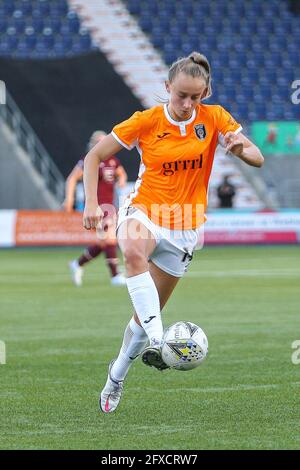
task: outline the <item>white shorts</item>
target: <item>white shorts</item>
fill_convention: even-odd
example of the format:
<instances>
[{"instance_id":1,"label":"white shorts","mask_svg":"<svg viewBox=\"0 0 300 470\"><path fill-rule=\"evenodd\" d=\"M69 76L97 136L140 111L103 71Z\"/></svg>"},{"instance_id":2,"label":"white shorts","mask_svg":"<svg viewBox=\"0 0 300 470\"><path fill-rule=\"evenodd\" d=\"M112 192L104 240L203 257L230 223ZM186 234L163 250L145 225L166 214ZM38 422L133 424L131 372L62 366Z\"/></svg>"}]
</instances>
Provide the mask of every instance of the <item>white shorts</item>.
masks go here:
<instances>
[{"instance_id":1,"label":"white shorts","mask_svg":"<svg viewBox=\"0 0 300 470\"><path fill-rule=\"evenodd\" d=\"M154 264L167 273L176 277L182 277L186 271L192 259L194 250L198 242L198 238L200 229L182 230L171 230L153 223L144 212L137 208L131 206L120 208L118 215L117 230L117 236L120 225L126 220L131 219L135 219L141 222L152 234L156 241L156 246L149 258Z\"/></svg>"}]
</instances>

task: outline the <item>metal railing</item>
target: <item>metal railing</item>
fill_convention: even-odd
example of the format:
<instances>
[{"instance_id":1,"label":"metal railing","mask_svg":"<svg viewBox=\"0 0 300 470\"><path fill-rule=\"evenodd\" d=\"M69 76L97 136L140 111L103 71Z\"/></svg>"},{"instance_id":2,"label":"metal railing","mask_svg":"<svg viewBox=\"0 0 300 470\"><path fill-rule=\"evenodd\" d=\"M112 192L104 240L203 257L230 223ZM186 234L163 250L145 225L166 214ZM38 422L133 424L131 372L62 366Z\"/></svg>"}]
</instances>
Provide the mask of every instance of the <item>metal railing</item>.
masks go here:
<instances>
[{"instance_id":1,"label":"metal railing","mask_svg":"<svg viewBox=\"0 0 300 470\"><path fill-rule=\"evenodd\" d=\"M0 107L0 114L5 122L14 133L19 144L28 155L33 166L42 177L47 188L57 200L59 204L63 201L64 197L65 180L45 148L37 136L11 96L6 89L6 104L2 104Z\"/></svg>"}]
</instances>

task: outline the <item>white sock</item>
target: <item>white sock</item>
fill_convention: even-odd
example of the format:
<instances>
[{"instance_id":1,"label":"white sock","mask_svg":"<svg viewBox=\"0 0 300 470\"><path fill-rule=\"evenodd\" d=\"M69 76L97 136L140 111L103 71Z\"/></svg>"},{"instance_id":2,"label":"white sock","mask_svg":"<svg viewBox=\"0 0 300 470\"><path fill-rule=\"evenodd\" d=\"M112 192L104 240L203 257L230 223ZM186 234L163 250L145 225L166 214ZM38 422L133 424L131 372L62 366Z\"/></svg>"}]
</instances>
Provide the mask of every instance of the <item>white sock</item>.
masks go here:
<instances>
[{"instance_id":1,"label":"white sock","mask_svg":"<svg viewBox=\"0 0 300 470\"><path fill-rule=\"evenodd\" d=\"M132 318L126 328L124 333L123 342L118 356L112 367L111 372L112 378L117 381L121 381L124 380L133 361L144 349L148 341L148 338L143 328Z\"/></svg>"},{"instance_id":2,"label":"white sock","mask_svg":"<svg viewBox=\"0 0 300 470\"><path fill-rule=\"evenodd\" d=\"M161 319L159 296L154 282L149 272L149 271L143 273L126 279L128 290L136 313L141 324L149 338L150 344L156 343L160 344L163 336L163 327Z\"/></svg>"}]
</instances>

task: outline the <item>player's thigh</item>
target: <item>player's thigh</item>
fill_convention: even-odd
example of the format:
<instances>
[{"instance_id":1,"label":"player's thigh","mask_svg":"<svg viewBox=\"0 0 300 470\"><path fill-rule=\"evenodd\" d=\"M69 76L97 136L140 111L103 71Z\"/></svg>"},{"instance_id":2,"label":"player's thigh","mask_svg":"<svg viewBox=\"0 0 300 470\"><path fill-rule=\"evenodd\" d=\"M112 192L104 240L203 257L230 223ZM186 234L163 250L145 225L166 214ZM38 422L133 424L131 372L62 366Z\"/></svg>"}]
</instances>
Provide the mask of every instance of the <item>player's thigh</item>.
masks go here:
<instances>
[{"instance_id":1,"label":"player's thigh","mask_svg":"<svg viewBox=\"0 0 300 470\"><path fill-rule=\"evenodd\" d=\"M154 236L148 228L142 223L138 220L133 218L128 219L123 221L118 229L117 237L120 248L125 258L133 254L138 254L144 257L146 261L155 248L156 244L156 241Z\"/></svg>"}]
</instances>

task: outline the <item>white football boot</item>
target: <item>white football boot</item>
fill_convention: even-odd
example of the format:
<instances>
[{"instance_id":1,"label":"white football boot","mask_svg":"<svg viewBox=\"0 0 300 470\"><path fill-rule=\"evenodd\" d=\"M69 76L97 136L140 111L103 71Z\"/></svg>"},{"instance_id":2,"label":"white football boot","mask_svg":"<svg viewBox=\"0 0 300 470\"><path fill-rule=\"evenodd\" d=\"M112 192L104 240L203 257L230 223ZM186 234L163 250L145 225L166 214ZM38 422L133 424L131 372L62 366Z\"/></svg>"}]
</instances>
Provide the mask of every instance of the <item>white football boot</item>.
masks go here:
<instances>
[{"instance_id":1,"label":"white football boot","mask_svg":"<svg viewBox=\"0 0 300 470\"><path fill-rule=\"evenodd\" d=\"M101 411L105 413L109 413L115 411L120 401L123 389L123 381L118 381L114 380L111 376L111 369L113 364L116 360L112 360L109 366L107 381L100 395L99 404Z\"/></svg>"},{"instance_id":2,"label":"white football boot","mask_svg":"<svg viewBox=\"0 0 300 470\"><path fill-rule=\"evenodd\" d=\"M169 366L164 362L162 358L161 351L160 343L156 342L153 342L147 347L145 349L142 353L141 358L143 363L148 366L153 367L161 371L167 369L169 369Z\"/></svg>"},{"instance_id":3,"label":"white football boot","mask_svg":"<svg viewBox=\"0 0 300 470\"><path fill-rule=\"evenodd\" d=\"M83 268L79 266L78 261L76 260L74 260L69 263L70 273L71 271L71 276L73 283L77 286L81 286L82 284Z\"/></svg>"}]
</instances>

